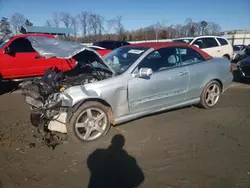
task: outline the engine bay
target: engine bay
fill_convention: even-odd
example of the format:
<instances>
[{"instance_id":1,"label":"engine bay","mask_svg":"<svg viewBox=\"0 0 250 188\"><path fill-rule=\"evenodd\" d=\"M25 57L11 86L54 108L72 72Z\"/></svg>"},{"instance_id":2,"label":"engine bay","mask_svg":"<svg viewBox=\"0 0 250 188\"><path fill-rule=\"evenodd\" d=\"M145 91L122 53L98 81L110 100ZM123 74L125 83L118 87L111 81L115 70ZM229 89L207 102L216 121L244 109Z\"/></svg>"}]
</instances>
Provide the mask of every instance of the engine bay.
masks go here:
<instances>
[{"instance_id":1,"label":"engine bay","mask_svg":"<svg viewBox=\"0 0 250 188\"><path fill-rule=\"evenodd\" d=\"M94 62L90 64L88 64L77 62L74 68L68 71L62 72L56 67L52 67L45 71L43 78L36 79L32 81L27 81L21 84L22 93L23 95L31 97L36 100L40 100L44 103L47 98L52 94L60 91L61 88L67 89L69 87L77 85L83 85L91 83L105 79L113 75L107 70L101 67L98 67L98 62Z\"/></svg>"}]
</instances>

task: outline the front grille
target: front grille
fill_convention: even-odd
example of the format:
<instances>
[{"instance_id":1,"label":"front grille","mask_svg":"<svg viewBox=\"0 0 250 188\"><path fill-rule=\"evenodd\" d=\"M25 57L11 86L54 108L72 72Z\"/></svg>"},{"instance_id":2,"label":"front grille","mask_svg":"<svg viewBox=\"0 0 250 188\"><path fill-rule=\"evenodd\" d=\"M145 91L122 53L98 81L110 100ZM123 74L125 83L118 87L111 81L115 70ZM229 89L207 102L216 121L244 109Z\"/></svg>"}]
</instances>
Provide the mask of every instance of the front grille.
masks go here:
<instances>
[{"instance_id":1,"label":"front grille","mask_svg":"<svg viewBox=\"0 0 250 188\"><path fill-rule=\"evenodd\" d=\"M248 66L246 67L241 67L242 72L246 75L244 76L250 76L250 67Z\"/></svg>"}]
</instances>

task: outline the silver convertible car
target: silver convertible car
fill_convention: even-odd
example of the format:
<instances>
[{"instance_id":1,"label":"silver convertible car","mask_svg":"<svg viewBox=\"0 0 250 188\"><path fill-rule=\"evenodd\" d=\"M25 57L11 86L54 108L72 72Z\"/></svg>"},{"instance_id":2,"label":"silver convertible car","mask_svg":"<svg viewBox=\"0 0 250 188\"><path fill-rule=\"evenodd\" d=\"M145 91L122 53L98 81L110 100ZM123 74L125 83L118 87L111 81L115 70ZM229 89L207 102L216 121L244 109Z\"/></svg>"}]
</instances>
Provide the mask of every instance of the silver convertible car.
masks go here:
<instances>
[{"instance_id":1,"label":"silver convertible car","mask_svg":"<svg viewBox=\"0 0 250 188\"><path fill-rule=\"evenodd\" d=\"M231 64L226 58L214 58L194 46L182 43L171 43L167 42L145 43L133 44L116 49L102 57L95 51L84 45L60 40L40 37L27 37L34 49L42 56L48 58L54 57L74 60L76 64L72 70L66 72L62 72L55 68L46 70L43 78L22 83L21 87L27 103L31 106L31 122L42 132L47 131L67 134L73 141L92 141L106 134L109 130L111 125L119 124L139 117L174 108L197 104L206 109L214 107L218 102L221 95L230 85L233 79Z\"/></svg>"}]
</instances>

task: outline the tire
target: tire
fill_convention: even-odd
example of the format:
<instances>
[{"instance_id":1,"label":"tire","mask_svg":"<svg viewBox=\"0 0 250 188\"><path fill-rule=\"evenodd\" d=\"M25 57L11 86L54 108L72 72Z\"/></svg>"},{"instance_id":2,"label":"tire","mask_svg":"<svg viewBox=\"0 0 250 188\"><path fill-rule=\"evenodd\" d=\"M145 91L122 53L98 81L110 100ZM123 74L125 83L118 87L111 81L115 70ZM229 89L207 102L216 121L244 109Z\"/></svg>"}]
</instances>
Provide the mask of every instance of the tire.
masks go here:
<instances>
[{"instance_id":1,"label":"tire","mask_svg":"<svg viewBox=\"0 0 250 188\"><path fill-rule=\"evenodd\" d=\"M70 139L71 140L77 143L84 142L89 142L97 139L107 134L109 130L111 125L110 122L110 118L108 114L109 107L105 106L98 102L91 101L83 104L74 113L71 118L67 124L67 132ZM89 137L87 137L87 131L91 132ZM85 122L81 122L81 118L83 118L84 116ZM97 132L97 134L93 136L91 136L93 132ZM100 121L102 125L98 126L97 123L99 123L100 124ZM96 115L92 113L97 111ZM97 119L98 117L101 118L99 121ZM82 133L81 131L85 132L84 134L80 134ZM78 122L78 127L76 126L77 124Z\"/></svg>"},{"instance_id":2,"label":"tire","mask_svg":"<svg viewBox=\"0 0 250 188\"><path fill-rule=\"evenodd\" d=\"M227 55L223 55L223 58L225 58L229 60L230 62L230 57Z\"/></svg>"},{"instance_id":3,"label":"tire","mask_svg":"<svg viewBox=\"0 0 250 188\"><path fill-rule=\"evenodd\" d=\"M222 90L220 85L217 81L213 80L214 81L210 81L204 88L201 95L200 103L199 103L201 107L207 109L212 108L216 106L219 100L221 94L221 90ZM214 91L214 94L211 90L214 85L216 91ZM209 92L210 94L210 100L208 100L209 96ZM214 103L212 103L212 98L214 99Z\"/></svg>"}]
</instances>

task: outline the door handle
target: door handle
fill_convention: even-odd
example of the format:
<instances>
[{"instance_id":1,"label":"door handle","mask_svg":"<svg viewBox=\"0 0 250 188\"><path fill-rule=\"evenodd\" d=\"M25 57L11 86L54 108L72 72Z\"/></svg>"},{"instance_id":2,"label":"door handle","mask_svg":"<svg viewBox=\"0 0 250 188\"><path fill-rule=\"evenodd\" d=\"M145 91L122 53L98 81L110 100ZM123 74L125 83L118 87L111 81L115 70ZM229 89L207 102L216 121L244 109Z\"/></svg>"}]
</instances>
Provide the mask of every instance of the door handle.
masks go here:
<instances>
[{"instance_id":1,"label":"door handle","mask_svg":"<svg viewBox=\"0 0 250 188\"><path fill-rule=\"evenodd\" d=\"M180 71L179 76L183 76L188 74L188 72L181 72Z\"/></svg>"}]
</instances>

